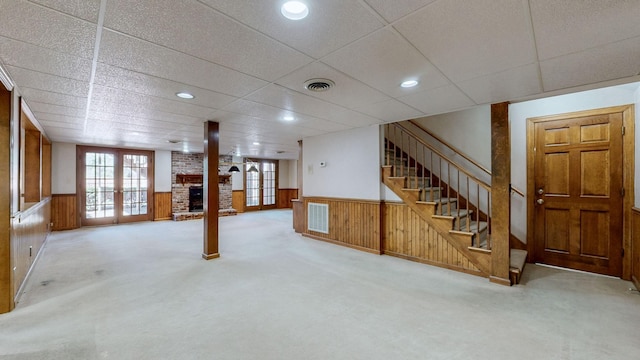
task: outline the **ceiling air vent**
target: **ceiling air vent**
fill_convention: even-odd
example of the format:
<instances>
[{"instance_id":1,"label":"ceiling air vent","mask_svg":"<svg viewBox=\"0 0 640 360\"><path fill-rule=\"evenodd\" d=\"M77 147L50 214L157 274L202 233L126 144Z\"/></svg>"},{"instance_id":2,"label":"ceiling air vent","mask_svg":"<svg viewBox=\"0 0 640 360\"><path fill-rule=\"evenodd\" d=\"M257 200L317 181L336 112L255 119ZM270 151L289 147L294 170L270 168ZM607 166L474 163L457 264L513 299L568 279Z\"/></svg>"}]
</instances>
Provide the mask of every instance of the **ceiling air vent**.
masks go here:
<instances>
[{"instance_id":1,"label":"ceiling air vent","mask_svg":"<svg viewBox=\"0 0 640 360\"><path fill-rule=\"evenodd\" d=\"M333 87L335 84L334 82L328 79L322 79L316 78L318 79L312 79L305 81L304 85L307 90L315 92L321 92L326 91Z\"/></svg>"}]
</instances>

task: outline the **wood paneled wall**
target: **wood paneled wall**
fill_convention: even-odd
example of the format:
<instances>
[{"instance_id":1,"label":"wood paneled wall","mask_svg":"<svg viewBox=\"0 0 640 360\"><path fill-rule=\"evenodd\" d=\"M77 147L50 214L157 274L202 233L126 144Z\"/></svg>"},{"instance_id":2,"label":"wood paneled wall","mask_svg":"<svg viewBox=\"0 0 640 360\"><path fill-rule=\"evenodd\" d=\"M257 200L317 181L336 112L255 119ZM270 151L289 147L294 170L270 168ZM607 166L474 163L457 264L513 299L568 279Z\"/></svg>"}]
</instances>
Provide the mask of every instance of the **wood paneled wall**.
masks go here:
<instances>
[{"instance_id":1,"label":"wood paneled wall","mask_svg":"<svg viewBox=\"0 0 640 360\"><path fill-rule=\"evenodd\" d=\"M244 191L242 190L233 190L232 193L232 207L239 213L245 212L244 211Z\"/></svg>"},{"instance_id":2,"label":"wood paneled wall","mask_svg":"<svg viewBox=\"0 0 640 360\"><path fill-rule=\"evenodd\" d=\"M329 234L320 233L308 230L307 221L306 216L303 216L304 222L304 235L318 239L342 245L377 254L381 254L380 215L380 202L363 200L326 198L316 197L305 197L304 204L305 215L309 202L313 203L328 204L329 212Z\"/></svg>"},{"instance_id":3,"label":"wood paneled wall","mask_svg":"<svg viewBox=\"0 0 640 360\"><path fill-rule=\"evenodd\" d=\"M49 197L23 212L19 213L16 217L12 219L11 228L11 247L12 267L15 268L14 275L13 291L14 302L19 296L20 292L25 280L37 257L49 233L49 222L51 210L51 202Z\"/></svg>"},{"instance_id":4,"label":"wood paneled wall","mask_svg":"<svg viewBox=\"0 0 640 360\"><path fill-rule=\"evenodd\" d=\"M53 194L51 202L51 222L53 223L52 230L56 231L61 230L66 230L75 229L79 227L78 221L77 202L76 194Z\"/></svg>"},{"instance_id":5,"label":"wood paneled wall","mask_svg":"<svg viewBox=\"0 0 640 360\"><path fill-rule=\"evenodd\" d=\"M292 208L293 206L291 200L298 198L298 189L278 189L277 196L277 206L279 209L288 208Z\"/></svg>"},{"instance_id":6,"label":"wood paneled wall","mask_svg":"<svg viewBox=\"0 0 640 360\"><path fill-rule=\"evenodd\" d=\"M13 288L10 233L11 224L10 220L11 216L11 205L13 196L11 190L11 157L12 153L11 148L11 91L5 91L4 87L0 84L0 314L11 311L14 307L13 296L14 291Z\"/></svg>"},{"instance_id":7,"label":"wood paneled wall","mask_svg":"<svg viewBox=\"0 0 640 360\"><path fill-rule=\"evenodd\" d=\"M172 219L172 192L155 192L154 195L154 220L168 220Z\"/></svg>"},{"instance_id":8,"label":"wood paneled wall","mask_svg":"<svg viewBox=\"0 0 640 360\"><path fill-rule=\"evenodd\" d=\"M293 227L296 233L303 233L305 229L305 214L304 203L303 199L297 199L292 201L293 209Z\"/></svg>"},{"instance_id":9,"label":"wood paneled wall","mask_svg":"<svg viewBox=\"0 0 640 360\"><path fill-rule=\"evenodd\" d=\"M383 203L382 208L383 213L382 234L382 253L406 259L477 275L482 275L478 269L464 255L459 252L433 228L408 206L402 203Z\"/></svg>"},{"instance_id":10,"label":"wood paneled wall","mask_svg":"<svg viewBox=\"0 0 640 360\"><path fill-rule=\"evenodd\" d=\"M632 208L632 222L631 247L632 251L631 258L631 279L638 290L640 290L640 209L636 208Z\"/></svg>"}]
</instances>

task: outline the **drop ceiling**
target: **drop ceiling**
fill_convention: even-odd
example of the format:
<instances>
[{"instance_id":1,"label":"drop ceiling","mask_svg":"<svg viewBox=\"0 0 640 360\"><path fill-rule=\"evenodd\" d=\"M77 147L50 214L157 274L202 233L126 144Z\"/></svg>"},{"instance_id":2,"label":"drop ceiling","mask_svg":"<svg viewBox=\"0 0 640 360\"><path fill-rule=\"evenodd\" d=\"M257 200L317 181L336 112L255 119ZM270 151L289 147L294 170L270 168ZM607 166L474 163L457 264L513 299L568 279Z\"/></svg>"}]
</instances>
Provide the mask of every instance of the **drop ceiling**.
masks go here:
<instances>
[{"instance_id":1,"label":"drop ceiling","mask_svg":"<svg viewBox=\"0 0 640 360\"><path fill-rule=\"evenodd\" d=\"M0 62L52 141L182 151L203 151L203 121L211 120L220 122L220 152L272 158L297 158L297 141L305 137L459 110L483 104L536 98L588 88L637 81L640 70L640 1L634 0L393 0L306 0L310 16L295 22L280 16L281 0L31 0L0 0ZM310 78L327 78L336 84L327 92L308 92L303 85ZM415 78L420 84L412 88L400 88L401 81ZM184 91L194 94L196 99L180 99L174 94ZM294 121L284 121L284 116L294 116Z\"/></svg>"}]
</instances>

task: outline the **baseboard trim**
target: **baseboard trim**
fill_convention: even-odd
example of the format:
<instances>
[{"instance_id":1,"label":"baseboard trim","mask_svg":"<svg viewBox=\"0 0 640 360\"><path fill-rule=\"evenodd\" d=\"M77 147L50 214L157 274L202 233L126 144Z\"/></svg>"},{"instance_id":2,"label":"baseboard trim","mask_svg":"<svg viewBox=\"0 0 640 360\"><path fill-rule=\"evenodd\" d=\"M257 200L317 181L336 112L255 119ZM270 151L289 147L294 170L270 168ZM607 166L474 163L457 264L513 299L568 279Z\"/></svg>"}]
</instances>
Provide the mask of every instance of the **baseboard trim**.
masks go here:
<instances>
[{"instance_id":1,"label":"baseboard trim","mask_svg":"<svg viewBox=\"0 0 640 360\"><path fill-rule=\"evenodd\" d=\"M489 278L490 282L501 285L507 286L511 286L511 280L508 278L502 278L495 276L490 276Z\"/></svg>"},{"instance_id":2,"label":"baseboard trim","mask_svg":"<svg viewBox=\"0 0 640 360\"><path fill-rule=\"evenodd\" d=\"M472 275L486 278L488 276L481 272L454 266L450 264L442 263L421 258L417 257L410 256L390 251L383 251L383 254L395 257L428 265L447 269Z\"/></svg>"},{"instance_id":3,"label":"baseboard trim","mask_svg":"<svg viewBox=\"0 0 640 360\"><path fill-rule=\"evenodd\" d=\"M161 221L168 220L172 220L172 217L162 217L160 218L155 218L154 221Z\"/></svg>"},{"instance_id":4,"label":"baseboard trim","mask_svg":"<svg viewBox=\"0 0 640 360\"><path fill-rule=\"evenodd\" d=\"M316 240L327 242L332 244L339 245L370 253L378 255L382 255L382 251L368 248L356 245L346 243L335 240L325 238L306 233L302 233L302 237L303 236Z\"/></svg>"},{"instance_id":5,"label":"baseboard trim","mask_svg":"<svg viewBox=\"0 0 640 360\"><path fill-rule=\"evenodd\" d=\"M209 254L204 254L203 252L202 257L202 258L206 260L210 260L215 259L220 257L220 255L219 253Z\"/></svg>"}]
</instances>

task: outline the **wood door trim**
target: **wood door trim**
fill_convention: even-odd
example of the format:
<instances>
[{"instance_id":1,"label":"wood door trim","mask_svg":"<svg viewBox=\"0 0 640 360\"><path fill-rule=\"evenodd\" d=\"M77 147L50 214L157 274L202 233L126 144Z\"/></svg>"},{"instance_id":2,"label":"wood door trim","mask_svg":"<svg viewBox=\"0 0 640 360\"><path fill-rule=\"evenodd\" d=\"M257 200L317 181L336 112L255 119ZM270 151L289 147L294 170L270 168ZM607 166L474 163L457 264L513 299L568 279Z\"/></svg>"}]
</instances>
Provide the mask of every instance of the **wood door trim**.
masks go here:
<instances>
[{"instance_id":1,"label":"wood door trim","mask_svg":"<svg viewBox=\"0 0 640 360\"><path fill-rule=\"evenodd\" d=\"M631 274L632 258L631 254L632 248L631 244L632 212L635 197L634 190L635 141L634 121L635 112L633 104L618 106L537 117L528 118L526 127L527 165L527 203L526 207L527 215L527 248L531 258L534 250L534 205L535 194L534 171L535 152L533 150L535 146L535 124L542 122L560 120L569 120L575 118L616 113L622 113L622 125L625 130L622 142L623 149L622 153L623 159L623 187L625 191L623 199L623 235L622 244L625 255L622 259L622 279L631 280Z\"/></svg>"}]
</instances>

